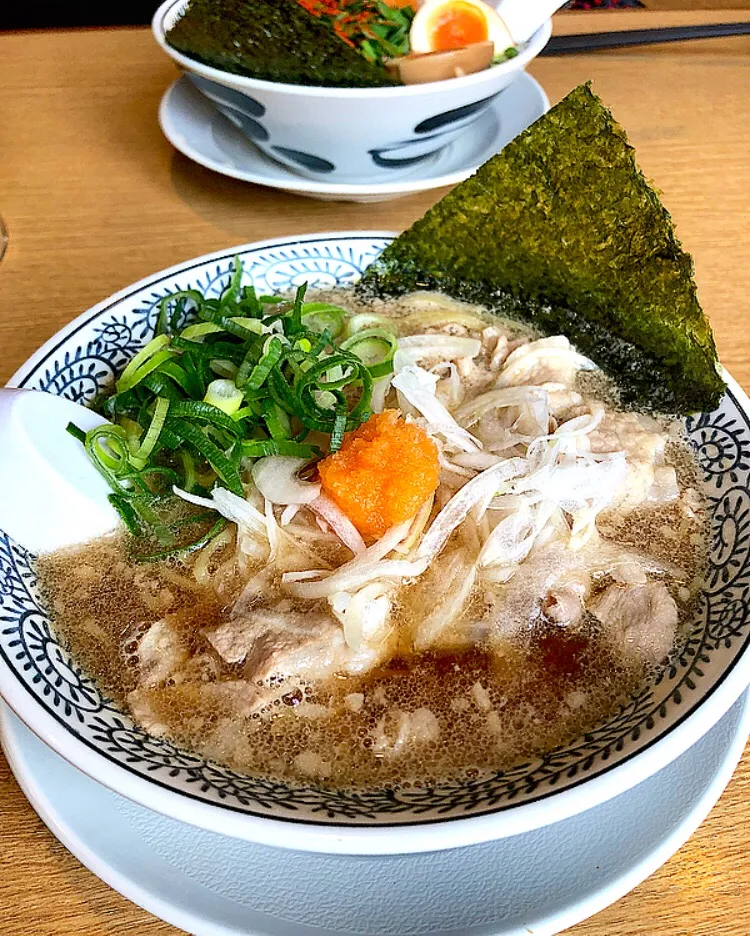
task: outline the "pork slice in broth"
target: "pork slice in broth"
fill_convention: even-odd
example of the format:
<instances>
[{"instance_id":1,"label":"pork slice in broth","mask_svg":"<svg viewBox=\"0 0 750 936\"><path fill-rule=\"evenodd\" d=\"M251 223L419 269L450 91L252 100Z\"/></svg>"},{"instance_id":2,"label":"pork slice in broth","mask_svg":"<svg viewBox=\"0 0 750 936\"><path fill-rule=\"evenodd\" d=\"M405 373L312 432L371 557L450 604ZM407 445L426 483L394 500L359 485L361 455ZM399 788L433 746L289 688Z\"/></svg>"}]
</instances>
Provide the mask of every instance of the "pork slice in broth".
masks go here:
<instances>
[{"instance_id":1,"label":"pork slice in broth","mask_svg":"<svg viewBox=\"0 0 750 936\"><path fill-rule=\"evenodd\" d=\"M227 664L241 664L244 678L257 687L257 708L289 692L292 687L303 684L324 682L336 674L358 674L366 672L390 656L393 651L392 643L387 640L376 646L362 644L356 652L346 643L342 627L332 615L324 612L297 608L289 601L281 601L272 608L253 608L205 633L206 639Z\"/></svg>"},{"instance_id":2,"label":"pork slice in broth","mask_svg":"<svg viewBox=\"0 0 750 936\"><path fill-rule=\"evenodd\" d=\"M137 646L137 659L139 670L139 683L148 686L154 686L172 676L189 657L189 650L184 644L177 629L165 617L152 623L139 640Z\"/></svg>"},{"instance_id":3,"label":"pork slice in broth","mask_svg":"<svg viewBox=\"0 0 750 936\"><path fill-rule=\"evenodd\" d=\"M648 664L657 664L667 656L674 645L678 622L678 607L665 585L660 582L650 582L643 585L611 586L589 604L588 609L600 621L607 636L622 652L630 656L636 656Z\"/></svg>"},{"instance_id":4,"label":"pork slice in broth","mask_svg":"<svg viewBox=\"0 0 750 936\"><path fill-rule=\"evenodd\" d=\"M666 463L665 456L666 436L657 422L646 415L626 412L607 412L600 425L589 434L588 440L592 453L603 454L619 451L625 452L628 471L618 491L612 506L621 511L632 510L645 503L655 506L662 505L675 500L680 496L675 469Z\"/></svg>"}]
</instances>

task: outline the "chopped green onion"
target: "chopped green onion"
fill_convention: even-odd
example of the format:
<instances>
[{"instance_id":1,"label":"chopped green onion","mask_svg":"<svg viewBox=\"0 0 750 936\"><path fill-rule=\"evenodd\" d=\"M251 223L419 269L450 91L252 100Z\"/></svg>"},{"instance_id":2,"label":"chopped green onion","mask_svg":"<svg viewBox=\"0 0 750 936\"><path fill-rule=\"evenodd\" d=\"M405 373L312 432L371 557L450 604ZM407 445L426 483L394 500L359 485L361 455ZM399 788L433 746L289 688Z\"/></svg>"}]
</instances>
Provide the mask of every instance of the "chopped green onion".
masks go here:
<instances>
[{"instance_id":1,"label":"chopped green onion","mask_svg":"<svg viewBox=\"0 0 750 936\"><path fill-rule=\"evenodd\" d=\"M222 326L225 331L238 337L244 340L251 340L257 336L263 334L264 330L263 326L259 320L241 317L227 317L222 321ZM244 323L249 323L250 327Z\"/></svg>"},{"instance_id":2,"label":"chopped green onion","mask_svg":"<svg viewBox=\"0 0 750 936\"><path fill-rule=\"evenodd\" d=\"M377 328L383 328L392 333L398 333L397 323L383 316L372 313L359 313L350 317L346 324L345 333L347 337L351 336L366 329Z\"/></svg>"},{"instance_id":3,"label":"chopped green onion","mask_svg":"<svg viewBox=\"0 0 750 936\"><path fill-rule=\"evenodd\" d=\"M234 269L229 284L220 297L219 306L222 311L226 314L226 309L235 305L240 297L241 283L243 268L238 256L234 256Z\"/></svg>"},{"instance_id":4,"label":"chopped green onion","mask_svg":"<svg viewBox=\"0 0 750 936\"><path fill-rule=\"evenodd\" d=\"M195 460L190 452L185 449L181 449L176 453L179 458L182 466L183 475L183 479L181 483L183 490L190 492L194 489L196 482Z\"/></svg>"},{"instance_id":5,"label":"chopped green onion","mask_svg":"<svg viewBox=\"0 0 750 936\"><path fill-rule=\"evenodd\" d=\"M148 458L158 442L159 436L164 426L170 404L170 399L163 397L157 397L154 412L151 423L141 444L130 456L130 463L139 470L145 468Z\"/></svg>"},{"instance_id":6,"label":"chopped green onion","mask_svg":"<svg viewBox=\"0 0 750 936\"><path fill-rule=\"evenodd\" d=\"M183 419L169 416L166 427L171 434L180 440L188 442L201 454L226 484L229 490L241 497L244 497L244 489L238 471L226 455L208 437L201 429Z\"/></svg>"},{"instance_id":7,"label":"chopped green onion","mask_svg":"<svg viewBox=\"0 0 750 936\"><path fill-rule=\"evenodd\" d=\"M209 363L210 369L220 377L235 381L239 369L236 364L226 360L220 359L212 359Z\"/></svg>"},{"instance_id":8,"label":"chopped green onion","mask_svg":"<svg viewBox=\"0 0 750 936\"><path fill-rule=\"evenodd\" d=\"M205 401L182 400L174 403L171 409L170 415L194 420L198 420L223 429L227 431L232 435L236 435L238 430L235 421L216 405Z\"/></svg>"},{"instance_id":9,"label":"chopped green onion","mask_svg":"<svg viewBox=\"0 0 750 936\"><path fill-rule=\"evenodd\" d=\"M85 437L85 448L96 465L107 478L121 478L129 472L129 454L126 433L122 427L109 424L105 424L88 431ZM120 485L116 483L112 486L119 491Z\"/></svg>"},{"instance_id":10,"label":"chopped green onion","mask_svg":"<svg viewBox=\"0 0 750 936\"><path fill-rule=\"evenodd\" d=\"M342 352L319 360L297 378L294 385L295 395L301 409L298 415L301 422L309 428L330 433L333 429L335 414L333 407L323 406L316 398L316 393L336 391L358 382L361 386L360 398L349 413L346 424L346 429L350 430L357 427L369 417L372 391L372 377L368 369L360 359L350 353ZM345 376L331 380L325 380L324 376L340 365Z\"/></svg>"},{"instance_id":11,"label":"chopped green onion","mask_svg":"<svg viewBox=\"0 0 750 936\"><path fill-rule=\"evenodd\" d=\"M262 415L272 439L277 440L287 440L291 438L292 434L291 425L288 414L277 404L269 399L263 407Z\"/></svg>"},{"instance_id":12,"label":"chopped green onion","mask_svg":"<svg viewBox=\"0 0 750 936\"><path fill-rule=\"evenodd\" d=\"M191 543L175 547L150 554L137 554L133 556L135 561L143 563L157 561L161 561L171 558L175 558L192 553L202 548L218 535L227 526L227 520L223 517L219 517L210 529L198 539Z\"/></svg>"},{"instance_id":13,"label":"chopped green onion","mask_svg":"<svg viewBox=\"0 0 750 936\"><path fill-rule=\"evenodd\" d=\"M134 378L140 367L150 360L156 354L169 345L171 340L168 335L163 334L154 338L145 345L131 360L125 368L122 373L116 384L116 391L120 393L124 392L134 386L137 381Z\"/></svg>"},{"instance_id":14,"label":"chopped green onion","mask_svg":"<svg viewBox=\"0 0 750 936\"><path fill-rule=\"evenodd\" d=\"M163 396L173 400L179 400L181 396L180 392L161 370L159 370L145 376L139 383L139 387L148 389L157 396ZM141 407L145 411L147 407L147 402Z\"/></svg>"},{"instance_id":15,"label":"chopped green onion","mask_svg":"<svg viewBox=\"0 0 750 936\"><path fill-rule=\"evenodd\" d=\"M204 395L208 380L207 376L204 374L205 368L200 360L197 362L190 350L182 353L180 360L182 366L190 380L192 389L190 395L192 398L200 398Z\"/></svg>"},{"instance_id":16,"label":"chopped green onion","mask_svg":"<svg viewBox=\"0 0 750 936\"><path fill-rule=\"evenodd\" d=\"M281 341L277 336L273 336L268 340L264 346L264 351L262 356L251 372L245 385L247 390L257 390L266 380L270 372L276 365L279 361L283 352L283 345Z\"/></svg>"},{"instance_id":17,"label":"chopped green onion","mask_svg":"<svg viewBox=\"0 0 750 936\"><path fill-rule=\"evenodd\" d=\"M188 326L182 330L180 337L191 340L196 340L210 334L218 333L223 331L221 326L213 322L201 322Z\"/></svg>"},{"instance_id":18,"label":"chopped green onion","mask_svg":"<svg viewBox=\"0 0 750 936\"><path fill-rule=\"evenodd\" d=\"M247 405L237 410L236 412L231 414L231 418L236 422L250 418L254 418L258 415L253 408Z\"/></svg>"},{"instance_id":19,"label":"chopped green onion","mask_svg":"<svg viewBox=\"0 0 750 936\"><path fill-rule=\"evenodd\" d=\"M130 375L127 389L131 389L140 383L143 379L161 366L175 356L177 352L174 349L166 348L155 353L137 369L134 373Z\"/></svg>"},{"instance_id":20,"label":"chopped green onion","mask_svg":"<svg viewBox=\"0 0 750 936\"><path fill-rule=\"evenodd\" d=\"M242 452L245 457L255 458L273 455L279 455L309 458L319 457L322 453L316 446L301 443L289 440L261 440L257 441L246 441L242 443Z\"/></svg>"},{"instance_id":21,"label":"chopped green onion","mask_svg":"<svg viewBox=\"0 0 750 936\"><path fill-rule=\"evenodd\" d=\"M205 403L215 406L229 416L234 415L239 409L244 399L242 391L237 388L233 380L225 379L216 379L209 384L204 398Z\"/></svg>"},{"instance_id":22,"label":"chopped green onion","mask_svg":"<svg viewBox=\"0 0 750 936\"><path fill-rule=\"evenodd\" d=\"M187 371L184 367L177 363L173 358L161 364L157 373L160 375L168 375L184 392L190 396L196 393L200 388L200 384L196 382L194 376Z\"/></svg>"},{"instance_id":23,"label":"chopped green onion","mask_svg":"<svg viewBox=\"0 0 750 936\"><path fill-rule=\"evenodd\" d=\"M381 328L371 328L355 334L342 343L341 348L355 355L365 364L373 378L383 377L393 371L393 358L398 346L397 339L391 332Z\"/></svg>"},{"instance_id":24,"label":"chopped green onion","mask_svg":"<svg viewBox=\"0 0 750 936\"><path fill-rule=\"evenodd\" d=\"M342 334L347 313L345 309L325 302L304 303L301 310L301 321L304 326L315 333L320 334L327 330L334 339Z\"/></svg>"},{"instance_id":25,"label":"chopped green onion","mask_svg":"<svg viewBox=\"0 0 750 936\"><path fill-rule=\"evenodd\" d=\"M66 427L66 431L70 434L80 442L85 444L86 433L73 423L73 422L69 422Z\"/></svg>"},{"instance_id":26,"label":"chopped green onion","mask_svg":"<svg viewBox=\"0 0 750 936\"><path fill-rule=\"evenodd\" d=\"M166 334L169 328L176 330L179 324L180 317L185 313L187 304L192 303L196 310L200 309L204 302L204 296L196 290L182 290L164 297L159 304L159 310L155 330L157 336ZM171 313L170 305L175 305Z\"/></svg>"},{"instance_id":27,"label":"chopped green onion","mask_svg":"<svg viewBox=\"0 0 750 936\"><path fill-rule=\"evenodd\" d=\"M139 535L143 532L136 512L131 505L130 499L126 496L114 492L108 495L108 500L117 511L124 523L128 532L134 535Z\"/></svg>"},{"instance_id":28,"label":"chopped green onion","mask_svg":"<svg viewBox=\"0 0 750 936\"><path fill-rule=\"evenodd\" d=\"M174 349L190 351L202 360L224 358L231 361L236 359L241 360L243 353L243 345L224 341L218 341L211 343L206 343L184 339L180 336L175 336L171 341Z\"/></svg>"},{"instance_id":29,"label":"chopped green onion","mask_svg":"<svg viewBox=\"0 0 750 936\"><path fill-rule=\"evenodd\" d=\"M286 321L287 329L286 327L287 334L296 334L303 330L302 320L303 300L307 287L307 283L302 283L297 289L292 310L290 315Z\"/></svg>"},{"instance_id":30,"label":"chopped green onion","mask_svg":"<svg viewBox=\"0 0 750 936\"><path fill-rule=\"evenodd\" d=\"M306 283L299 286L292 301L280 296L257 295L253 285L242 285L242 265L236 257L220 297L208 298L195 289L176 292L159 300L155 336L126 364L110 396L98 402L98 408L113 422L86 433L72 425L67 430L83 443L90 457L112 489L111 500L131 534L156 541L164 551L141 557L144 561L165 558L198 548L216 533L215 526L196 542L183 547L171 527L204 522L197 516L170 521L173 485L208 494L217 483L244 497L242 478L245 460L274 454L316 459L323 451L305 441L311 431L328 433L330 452L339 449L345 433L361 424L370 414L373 377L390 371L395 339L376 316L349 316L345 309L328 302L305 302ZM342 348L335 343L347 337Z\"/></svg>"},{"instance_id":31,"label":"chopped green onion","mask_svg":"<svg viewBox=\"0 0 750 936\"><path fill-rule=\"evenodd\" d=\"M335 453L340 449L345 431L348 414L346 400L340 393L339 398L335 408L335 415L329 449L330 453Z\"/></svg>"}]
</instances>

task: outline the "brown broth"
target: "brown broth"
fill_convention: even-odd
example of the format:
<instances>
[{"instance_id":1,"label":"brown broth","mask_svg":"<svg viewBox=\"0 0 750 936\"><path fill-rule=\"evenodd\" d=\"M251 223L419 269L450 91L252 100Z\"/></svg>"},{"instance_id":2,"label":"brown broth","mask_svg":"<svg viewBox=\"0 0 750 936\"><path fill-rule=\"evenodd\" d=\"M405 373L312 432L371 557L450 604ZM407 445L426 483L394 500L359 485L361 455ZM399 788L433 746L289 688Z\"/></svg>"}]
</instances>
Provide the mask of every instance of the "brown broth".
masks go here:
<instances>
[{"instance_id":1,"label":"brown broth","mask_svg":"<svg viewBox=\"0 0 750 936\"><path fill-rule=\"evenodd\" d=\"M179 683L171 679L149 691L149 702L172 741L243 772L289 780L317 779L342 787L424 784L504 769L559 745L590 729L616 711L653 674L635 659L619 655L594 627L569 630L540 622L498 654L485 649L401 656L363 676L334 677L323 685L292 689L263 713L245 717L221 690L207 691L207 685L234 684L242 675L241 667L221 662L201 633L227 618L229 610L210 588L190 583L190 570L174 562L139 566L126 558L124 539L116 536L71 552L41 558L38 563L40 579L49 600L56 629L82 667L123 706L137 684L136 643L146 623L166 613L193 655ZM394 755L378 751L378 739L395 737L398 728L396 711L411 712L426 707L435 715L440 728L439 740L420 743ZM700 575L701 551L693 550L693 574ZM405 619L415 615L406 594L401 613ZM358 693L364 697L357 712L349 705ZM683 605L686 620L691 609Z\"/></svg>"}]
</instances>

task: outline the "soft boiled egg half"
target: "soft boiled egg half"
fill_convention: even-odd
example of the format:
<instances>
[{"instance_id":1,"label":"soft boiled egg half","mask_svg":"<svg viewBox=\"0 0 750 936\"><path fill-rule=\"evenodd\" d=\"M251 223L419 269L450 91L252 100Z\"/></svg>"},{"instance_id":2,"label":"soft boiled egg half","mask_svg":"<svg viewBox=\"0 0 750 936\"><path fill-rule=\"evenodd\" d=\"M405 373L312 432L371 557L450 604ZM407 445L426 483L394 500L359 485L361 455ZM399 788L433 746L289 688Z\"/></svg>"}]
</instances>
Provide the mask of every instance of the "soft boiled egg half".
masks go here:
<instances>
[{"instance_id":1,"label":"soft boiled egg half","mask_svg":"<svg viewBox=\"0 0 750 936\"><path fill-rule=\"evenodd\" d=\"M515 43L503 21L493 8L480 0L427 0L419 8L412 22L410 32L411 54L423 54L452 50L487 41L494 43L494 53L499 55Z\"/></svg>"}]
</instances>

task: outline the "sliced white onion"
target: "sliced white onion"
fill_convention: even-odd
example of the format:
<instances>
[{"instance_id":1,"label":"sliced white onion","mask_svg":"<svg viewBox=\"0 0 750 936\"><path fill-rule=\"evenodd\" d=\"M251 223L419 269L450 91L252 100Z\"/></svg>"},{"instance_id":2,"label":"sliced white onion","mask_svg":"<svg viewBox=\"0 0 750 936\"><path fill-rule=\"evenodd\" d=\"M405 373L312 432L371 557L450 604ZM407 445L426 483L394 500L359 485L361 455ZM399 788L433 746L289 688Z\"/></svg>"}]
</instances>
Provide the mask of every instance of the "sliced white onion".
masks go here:
<instances>
[{"instance_id":1,"label":"sliced white onion","mask_svg":"<svg viewBox=\"0 0 750 936\"><path fill-rule=\"evenodd\" d=\"M301 505L297 504L288 504L285 508L280 517L280 526L283 528L287 526L291 523L299 511Z\"/></svg>"},{"instance_id":2,"label":"sliced white onion","mask_svg":"<svg viewBox=\"0 0 750 936\"><path fill-rule=\"evenodd\" d=\"M392 604L387 594L387 586L377 581L361 589L353 595L348 592L337 592L328 599L334 613L343 626L345 642L353 651L358 651L364 643L370 646L376 646L384 641L387 634L387 624Z\"/></svg>"},{"instance_id":3,"label":"sliced white onion","mask_svg":"<svg viewBox=\"0 0 750 936\"><path fill-rule=\"evenodd\" d=\"M319 496L321 488L320 484L300 480L298 473L305 465L309 464L309 459L287 456L268 456L257 459L252 466L252 474L255 485L262 495L274 504L284 505L295 504L308 504Z\"/></svg>"},{"instance_id":4,"label":"sliced white onion","mask_svg":"<svg viewBox=\"0 0 750 936\"><path fill-rule=\"evenodd\" d=\"M548 394L544 388L531 385L519 387L505 387L491 390L476 397L457 409L454 415L457 421L464 427L471 427L484 415L492 410L506 408L513 406L526 410L532 419L537 431L533 434L547 433L549 421Z\"/></svg>"},{"instance_id":5,"label":"sliced white onion","mask_svg":"<svg viewBox=\"0 0 750 936\"><path fill-rule=\"evenodd\" d=\"M248 501L226 489L217 487L210 492L210 497L204 497L192 494L174 486L173 493L189 503L215 510L227 519L235 523L241 528L251 533L266 533L266 521L263 515Z\"/></svg>"},{"instance_id":6,"label":"sliced white onion","mask_svg":"<svg viewBox=\"0 0 750 936\"><path fill-rule=\"evenodd\" d=\"M453 446L464 451L479 451L482 447L481 443L458 424L446 408L435 396L437 376L417 366L410 365L402 368L393 379L392 384L425 419L427 423L427 431L433 434L440 434Z\"/></svg>"},{"instance_id":7,"label":"sliced white onion","mask_svg":"<svg viewBox=\"0 0 750 936\"><path fill-rule=\"evenodd\" d=\"M267 535L270 547L269 562L273 562L277 556L281 542L281 531L274 514L272 501L265 499L265 520Z\"/></svg>"},{"instance_id":8,"label":"sliced white onion","mask_svg":"<svg viewBox=\"0 0 750 936\"><path fill-rule=\"evenodd\" d=\"M332 500L325 495L321 494L307 505L316 515L323 519L331 530L341 541L348 548L357 556L366 550L365 544L359 532L346 515Z\"/></svg>"},{"instance_id":9,"label":"sliced white onion","mask_svg":"<svg viewBox=\"0 0 750 936\"><path fill-rule=\"evenodd\" d=\"M577 448L585 452L590 450L590 445L587 441L584 446L577 442L596 429L602 421L605 415L604 406L597 405L592 408L590 413L581 415L568 420L557 427L554 433L538 436L529 443L526 455L531 456L540 445L546 442L561 440L559 450L566 453L575 452ZM573 445L568 444L572 441Z\"/></svg>"},{"instance_id":10,"label":"sliced white onion","mask_svg":"<svg viewBox=\"0 0 750 936\"><path fill-rule=\"evenodd\" d=\"M520 479L514 486L514 492L537 491L547 500L571 514L596 508L596 513L613 501L628 472L628 468L624 453L619 452L597 456L566 457L557 464L544 466L527 477Z\"/></svg>"},{"instance_id":11,"label":"sliced white onion","mask_svg":"<svg viewBox=\"0 0 750 936\"><path fill-rule=\"evenodd\" d=\"M409 335L399 339L398 344L399 349L408 351L414 360L420 360L425 358L436 357L447 360L455 360L461 358L474 358L481 352L481 341L475 338L461 337L442 334Z\"/></svg>"},{"instance_id":12,"label":"sliced white onion","mask_svg":"<svg viewBox=\"0 0 750 936\"><path fill-rule=\"evenodd\" d=\"M405 367L412 367L417 366L415 358L406 350L397 348L394 354L393 362L394 374L398 374Z\"/></svg>"},{"instance_id":13,"label":"sliced white onion","mask_svg":"<svg viewBox=\"0 0 750 936\"><path fill-rule=\"evenodd\" d=\"M504 387L525 383L536 367L544 366L550 368L555 378L559 378L564 385L568 384L578 370L596 370L597 366L588 358L576 351L565 336L552 336L521 345L508 355L498 377L497 386Z\"/></svg>"},{"instance_id":14,"label":"sliced white onion","mask_svg":"<svg viewBox=\"0 0 750 936\"><path fill-rule=\"evenodd\" d=\"M493 466L502 460L500 456L486 452L472 452L470 453L460 452L451 456L450 463L467 469L473 469L476 471L482 471Z\"/></svg>"},{"instance_id":15,"label":"sliced white onion","mask_svg":"<svg viewBox=\"0 0 750 936\"><path fill-rule=\"evenodd\" d=\"M426 563L390 560L383 560L407 535L413 521L409 520L390 529L384 536L347 563L341 566L332 573L321 571L314 574L323 576L322 581L297 583L296 573L287 573L282 576L282 580L290 592L300 598L318 598L327 597L339 591L350 591L381 577L391 579L420 575L426 567Z\"/></svg>"},{"instance_id":16,"label":"sliced white onion","mask_svg":"<svg viewBox=\"0 0 750 936\"><path fill-rule=\"evenodd\" d=\"M429 562L439 554L453 532L466 518L474 505L484 499L489 492L496 493L504 483L522 473L526 466L525 459L514 458L503 461L479 474L462 487L447 503L434 520L421 542L416 553L416 560L425 559Z\"/></svg>"},{"instance_id":17,"label":"sliced white onion","mask_svg":"<svg viewBox=\"0 0 750 936\"><path fill-rule=\"evenodd\" d=\"M297 571L291 571L283 574L284 583L294 583L308 581L329 574L330 570L312 569L311 570Z\"/></svg>"},{"instance_id":18,"label":"sliced white onion","mask_svg":"<svg viewBox=\"0 0 750 936\"><path fill-rule=\"evenodd\" d=\"M456 365L449 361L441 361L433 366L430 370L432 374L437 374L440 378L436 388L436 395L450 411L458 406L463 398L463 389L461 379ZM447 371L447 374L442 374L441 371Z\"/></svg>"},{"instance_id":19,"label":"sliced white onion","mask_svg":"<svg viewBox=\"0 0 750 936\"><path fill-rule=\"evenodd\" d=\"M371 560L379 560L384 558L400 544L407 536L416 518L412 518L393 527L389 530L378 540L369 547L366 552L367 558Z\"/></svg>"},{"instance_id":20,"label":"sliced white onion","mask_svg":"<svg viewBox=\"0 0 750 936\"><path fill-rule=\"evenodd\" d=\"M387 395L391 388L392 374L386 376L374 381L373 385L370 405L373 412L378 413L382 413L385 408Z\"/></svg>"},{"instance_id":21,"label":"sliced white onion","mask_svg":"<svg viewBox=\"0 0 750 936\"><path fill-rule=\"evenodd\" d=\"M336 571L318 581L295 582L290 573L286 573L281 577L288 593L298 598L310 600L324 598L338 591L352 591L376 580L396 581L421 575L429 565L426 560L411 561L405 560L382 560L380 561L370 561L353 568L347 568L350 564L341 567Z\"/></svg>"},{"instance_id":22,"label":"sliced white onion","mask_svg":"<svg viewBox=\"0 0 750 936\"><path fill-rule=\"evenodd\" d=\"M479 553L478 561L479 567L497 566L510 567L517 566L529 555L539 530L534 514L530 508L524 508L507 516L496 525Z\"/></svg>"},{"instance_id":23,"label":"sliced white onion","mask_svg":"<svg viewBox=\"0 0 750 936\"><path fill-rule=\"evenodd\" d=\"M472 591L477 575L476 565L467 562L464 550L459 550L446 574L445 580L441 580L442 591L446 596L420 623L414 637L414 649L421 650L429 648L449 625L454 621L463 610Z\"/></svg>"},{"instance_id":24,"label":"sliced white onion","mask_svg":"<svg viewBox=\"0 0 750 936\"><path fill-rule=\"evenodd\" d=\"M406 329L415 328L450 326L462 326L473 330L480 331L487 326L487 318L474 313L471 306L458 301L439 293L421 292L404 297L403 303L419 310L408 315L402 321Z\"/></svg>"},{"instance_id":25,"label":"sliced white onion","mask_svg":"<svg viewBox=\"0 0 750 936\"><path fill-rule=\"evenodd\" d=\"M434 502L435 496L433 493L424 503L409 525L407 535L401 540L396 543L393 548L400 554L404 555L409 553L420 537L429 519Z\"/></svg>"}]
</instances>

